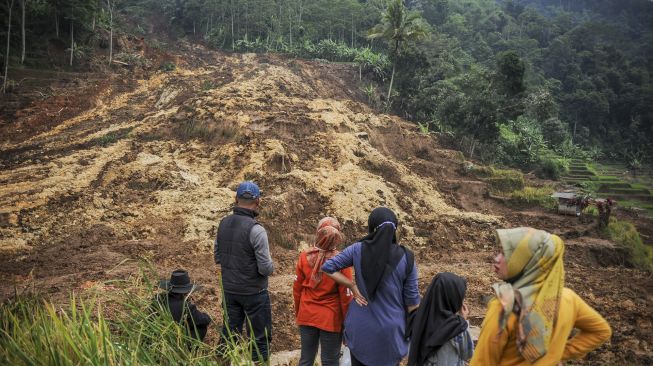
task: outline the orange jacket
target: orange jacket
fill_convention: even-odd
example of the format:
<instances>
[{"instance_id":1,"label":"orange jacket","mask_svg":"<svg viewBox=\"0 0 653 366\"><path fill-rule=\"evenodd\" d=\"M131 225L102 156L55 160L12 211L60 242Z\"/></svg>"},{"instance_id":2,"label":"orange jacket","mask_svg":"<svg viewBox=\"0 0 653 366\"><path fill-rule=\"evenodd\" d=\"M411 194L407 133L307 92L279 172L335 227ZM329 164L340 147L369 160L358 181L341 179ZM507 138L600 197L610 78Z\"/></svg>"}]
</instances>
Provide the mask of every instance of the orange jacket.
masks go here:
<instances>
[{"instance_id":1,"label":"orange jacket","mask_svg":"<svg viewBox=\"0 0 653 366\"><path fill-rule=\"evenodd\" d=\"M296 277L293 287L294 305L296 317L296 324L301 325L312 326L325 331L334 332L341 332L343 328L343 322L351 300L353 298L349 289L339 285L333 280L325 274L322 274L322 278L315 290L309 286L310 275L312 268L309 264L306 257L306 252L302 252L297 263L296 272ZM347 268L341 271L344 275L350 279L352 278L352 272L351 268Z\"/></svg>"}]
</instances>

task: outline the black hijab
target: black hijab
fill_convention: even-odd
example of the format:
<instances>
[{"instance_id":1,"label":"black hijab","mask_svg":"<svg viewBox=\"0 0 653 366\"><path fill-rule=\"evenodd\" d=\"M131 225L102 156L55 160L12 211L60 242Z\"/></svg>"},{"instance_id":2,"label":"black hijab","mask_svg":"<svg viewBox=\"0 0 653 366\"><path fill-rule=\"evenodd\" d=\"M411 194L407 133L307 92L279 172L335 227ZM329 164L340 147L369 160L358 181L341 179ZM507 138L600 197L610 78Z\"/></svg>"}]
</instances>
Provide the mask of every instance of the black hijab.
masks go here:
<instances>
[{"instance_id":1,"label":"black hijab","mask_svg":"<svg viewBox=\"0 0 653 366\"><path fill-rule=\"evenodd\" d=\"M365 285L366 296L369 301L374 298L375 294L383 279L393 271L405 253L397 243L395 232L398 223L396 215L389 209L384 207L380 207L373 210L368 219L368 228L369 234L365 237L361 239L362 247L361 264L362 278Z\"/></svg>"},{"instance_id":2,"label":"black hijab","mask_svg":"<svg viewBox=\"0 0 653 366\"><path fill-rule=\"evenodd\" d=\"M408 362L408 366L415 366L422 365L431 353L437 350L448 341L467 329L468 324L458 313L462 307L466 289L466 280L452 273L444 272L436 275L432 281L417 311L411 332L411 341Z\"/></svg>"}]
</instances>

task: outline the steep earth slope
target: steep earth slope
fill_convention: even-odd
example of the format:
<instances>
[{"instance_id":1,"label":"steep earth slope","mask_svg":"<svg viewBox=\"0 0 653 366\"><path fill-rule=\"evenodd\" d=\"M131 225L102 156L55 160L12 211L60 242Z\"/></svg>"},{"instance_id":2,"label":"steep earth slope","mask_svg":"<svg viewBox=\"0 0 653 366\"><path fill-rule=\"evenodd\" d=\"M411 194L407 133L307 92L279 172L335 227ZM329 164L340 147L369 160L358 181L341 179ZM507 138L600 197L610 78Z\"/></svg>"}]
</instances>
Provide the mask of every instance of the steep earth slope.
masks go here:
<instances>
[{"instance_id":1,"label":"steep earth slope","mask_svg":"<svg viewBox=\"0 0 653 366\"><path fill-rule=\"evenodd\" d=\"M337 216L344 224L348 240L364 234L367 215L375 206L386 205L397 211L401 222L401 241L416 250L423 287L437 271L453 271L468 278L473 323L480 324L492 277L489 264L494 250L492 229L501 226L530 225L561 233L578 232L577 222L539 211L513 212L487 198L485 184L464 175L460 153L439 148L434 137L424 135L400 118L379 114L361 102L353 67L254 55L225 55L189 45L175 72L159 72L140 80L121 80L109 83L96 94L76 96L90 108L43 131L35 128L33 133L12 132L26 122L24 117L5 125L0 164L0 296L4 299L28 284L59 298L66 290L134 274L139 259L150 259L162 275L179 267L188 268L195 279L207 286L197 299L217 319L221 319L217 271L212 259L212 242L218 220L230 210L236 185L245 178L257 181L264 191L261 221L268 230L277 271L271 281L275 334L272 348L277 351L297 349L299 341L293 321L291 288L297 251L310 243L316 222L324 215ZM620 267L615 260L601 260L613 252L611 243L588 237L568 241L567 259L568 283L611 321L615 329L614 341L591 356L593 365L620 362L653 363L649 346L652 334L651 282L645 273Z\"/></svg>"}]
</instances>

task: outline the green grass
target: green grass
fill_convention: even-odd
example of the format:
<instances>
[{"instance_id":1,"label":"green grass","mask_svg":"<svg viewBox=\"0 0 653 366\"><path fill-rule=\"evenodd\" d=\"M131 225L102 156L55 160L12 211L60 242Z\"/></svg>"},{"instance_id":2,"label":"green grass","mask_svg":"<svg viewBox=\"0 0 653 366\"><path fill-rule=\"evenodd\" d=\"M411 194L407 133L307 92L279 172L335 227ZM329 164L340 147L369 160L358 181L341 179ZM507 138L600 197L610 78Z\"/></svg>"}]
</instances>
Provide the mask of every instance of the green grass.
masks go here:
<instances>
[{"instance_id":1,"label":"green grass","mask_svg":"<svg viewBox=\"0 0 653 366\"><path fill-rule=\"evenodd\" d=\"M478 178L488 183L489 188L492 193L509 193L514 191L524 189L524 180L523 175L520 171L509 169L498 169L493 167L481 166L473 166L470 171Z\"/></svg>"},{"instance_id":2,"label":"green grass","mask_svg":"<svg viewBox=\"0 0 653 366\"><path fill-rule=\"evenodd\" d=\"M129 134L133 129L133 127L125 128L110 132L104 135L94 139L90 140L90 145L96 145L104 147L108 146L116 142L129 136Z\"/></svg>"},{"instance_id":3,"label":"green grass","mask_svg":"<svg viewBox=\"0 0 653 366\"><path fill-rule=\"evenodd\" d=\"M202 91L207 91L216 88L216 84L212 81L210 80L206 80L201 83L200 87Z\"/></svg>"},{"instance_id":4,"label":"green grass","mask_svg":"<svg viewBox=\"0 0 653 366\"><path fill-rule=\"evenodd\" d=\"M632 200L619 200L617 202L619 206L629 208L636 208L644 210L649 216L653 217L653 203L648 202L646 203L640 201Z\"/></svg>"},{"instance_id":5,"label":"green grass","mask_svg":"<svg viewBox=\"0 0 653 366\"><path fill-rule=\"evenodd\" d=\"M649 271L653 271L653 248L647 246L643 243L639 234L634 225L628 222L611 218L610 222L606 230L611 239L620 245L626 248L629 253L630 258L629 259L632 265L641 269Z\"/></svg>"},{"instance_id":6,"label":"green grass","mask_svg":"<svg viewBox=\"0 0 653 366\"><path fill-rule=\"evenodd\" d=\"M21 296L10 300L0 307L0 364L8 365L218 365L215 349L188 336L185 329L174 322L167 311L152 311L153 285L144 275L125 281L106 282L102 290L97 290L95 295L71 294L69 305L58 306L38 296ZM251 365L252 343L234 341L228 342L223 357L223 363L232 362L239 365ZM218 331L215 322L209 332Z\"/></svg>"},{"instance_id":7,"label":"green grass","mask_svg":"<svg viewBox=\"0 0 653 366\"><path fill-rule=\"evenodd\" d=\"M540 187L533 187L527 186L520 190L516 190L511 193L509 197L509 202L517 206L529 207L538 206L550 209L554 209L556 207L557 203L556 199L551 197L554 192L554 188L550 186Z\"/></svg>"},{"instance_id":8,"label":"green grass","mask_svg":"<svg viewBox=\"0 0 653 366\"><path fill-rule=\"evenodd\" d=\"M172 62L166 62L161 66L161 70L165 72L171 72L176 70L176 65Z\"/></svg>"}]
</instances>

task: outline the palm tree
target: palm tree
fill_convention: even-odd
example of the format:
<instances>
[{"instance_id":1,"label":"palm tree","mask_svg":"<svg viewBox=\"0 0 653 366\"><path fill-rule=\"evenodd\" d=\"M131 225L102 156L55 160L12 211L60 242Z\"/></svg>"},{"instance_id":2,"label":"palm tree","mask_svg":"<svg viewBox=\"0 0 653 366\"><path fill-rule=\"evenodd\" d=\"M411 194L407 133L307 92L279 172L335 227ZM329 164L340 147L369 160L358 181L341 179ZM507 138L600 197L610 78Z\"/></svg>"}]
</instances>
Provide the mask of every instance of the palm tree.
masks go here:
<instances>
[{"instance_id":1,"label":"palm tree","mask_svg":"<svg viewBox=\"0 0 653 366\"><path fill-rule=\"evenodd\" d=\"M391 0L383 16L382 21L371 29L368 34L367 39L373 39L382 38L390 45L390 56L393 60L393 64L389 89L387 97L387 104L389 105L395 73L397 59L401 49L405 44L425 38L428 34L427 26L420 13L408 10L403 3L403 0Z\"/></svg>"}]
</instances>

